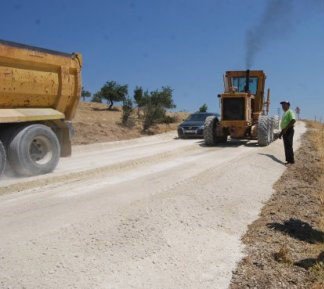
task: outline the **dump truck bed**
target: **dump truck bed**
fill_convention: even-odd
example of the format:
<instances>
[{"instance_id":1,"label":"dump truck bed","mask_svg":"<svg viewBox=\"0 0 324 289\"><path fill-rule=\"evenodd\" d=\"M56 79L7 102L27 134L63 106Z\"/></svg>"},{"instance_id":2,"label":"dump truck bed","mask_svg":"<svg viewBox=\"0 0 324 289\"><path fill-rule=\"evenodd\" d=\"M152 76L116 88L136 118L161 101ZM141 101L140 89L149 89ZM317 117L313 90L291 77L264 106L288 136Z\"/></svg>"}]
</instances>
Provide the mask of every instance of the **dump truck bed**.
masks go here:
<instances>
[{"instance_id":1,"label":"dump truck bed","mask_svg":"<svg viewBox=\"0 0 324 289\"><path fill-rule=\"evenodd\" d=\"M17 122L22 121L26 121L26 115L28 115L28 121L39 120L43 117L46 121L46 115L51 119L60 119L71 120L74 116L81 94L81 75L82 58L80 54L74 53L70 54L2 40L0 40L0 106L1 112L0 119L0 123L13 122L7 120L11 119ZM47 110L43 112L42 109Z\"/></svg>"}]
</instances>

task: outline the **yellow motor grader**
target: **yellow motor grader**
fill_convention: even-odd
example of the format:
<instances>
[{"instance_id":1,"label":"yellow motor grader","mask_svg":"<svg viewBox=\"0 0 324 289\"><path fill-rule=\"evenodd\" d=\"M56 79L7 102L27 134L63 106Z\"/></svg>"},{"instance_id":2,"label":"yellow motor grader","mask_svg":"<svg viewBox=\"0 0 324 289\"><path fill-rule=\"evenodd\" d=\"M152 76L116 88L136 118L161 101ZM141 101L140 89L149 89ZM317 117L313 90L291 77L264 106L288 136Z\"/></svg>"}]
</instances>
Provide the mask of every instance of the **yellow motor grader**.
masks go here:
<instances>
[{"instance_id":1,"label":"yellow motor grader","mask_svg":"<svg viewBox=\"0 0 324 289\"><path fill-rule=\"evenodd\" d=\"M218 95L220 101L221 113L221 118L219 119L213 116L207 118L204 127L204 140L206 145L214 145L227 142L229 136L233 139L253 139L257 140L260 146L267 146L274 140L275 136L274 131L279 128L279 116L269 117L270 95L270 91L268 88L266 100L264 95L266 74L260 70L247 70L245 71L227 71L224 76L224 93Z\"/></svg>"}]
</instances>

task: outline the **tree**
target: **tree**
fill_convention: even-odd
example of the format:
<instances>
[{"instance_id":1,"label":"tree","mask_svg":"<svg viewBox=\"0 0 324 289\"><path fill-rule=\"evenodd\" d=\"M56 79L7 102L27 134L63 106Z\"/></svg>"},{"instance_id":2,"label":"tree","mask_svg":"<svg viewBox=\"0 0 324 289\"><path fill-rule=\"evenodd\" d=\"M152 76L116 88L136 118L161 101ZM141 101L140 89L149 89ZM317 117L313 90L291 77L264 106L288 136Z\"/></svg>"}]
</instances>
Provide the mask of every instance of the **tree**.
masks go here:
<instances>
[{"instance_id":1,"label":"tree","mask_svg":"<svg viewBox=\"0 0 324 289\"><path fill-rule=\"evenodd\" d=\"M137 85L134 91L134 99L136 103L137 107L137 115L139 119L140 113L140 109L143 105L143 101L144 93L142 87L139 87Z\"/></svg>"},{"instance_id":2,"label":"tree","mask_svg":"<svg viewBox=\"0 0 324 289\"><path fill-rule=\"evenodd\" d=\"M127 97L127 98L123 100L123 104L122 109L123 113L122 114L122 124L125 125L126 125L131 114L133 110L133 102L131 98Z\"/></svg>"},{"instance_id":3,"label":"tree","mask_svg":"<svg viewBox=\"0 0 324 289\"><path fill-rule=\"evenodd\" d=\"M156 90L152 92L151 93L152 103L155 105L160 105L165 108L168 109L174 108L176 107L173 101L172 95L173 91L170 87L162 87L162 91Z\"/></svg>"},{"instance_id":4,"label":"tree","mask_svg":"<svg viewBox=\"0 0 324 289\"><path fill-rule=\"evenodd\" d=\"M84 87L82 87L81 96L84 102L85 101L86 97L91 97L91 93L89 91L85 90L84 91Z\"/></svg>"},{"instance_id":5,"label":"tree","mask_svg":"<svg viewBox=\"0 0 324 289\"><path fill-rule=\"evenodd\" d=\"M144 93L142 87L139 87L137 85L134 91L134 98L136 103L138 107L141 107L143 104L143 99Z\"/></svg>"},{"instance_id":6,"label":"tree","mask_svg":"<svg viewBox=\"0 0 324 289\"><path fill-rule=\"evenodd\" d=\"M162 90L156 90L149 93L146 91L143 95L141 103L142 103L144 115L143 124L143 130L145 131L151 127L154 123L163 122L166 114L166 109L170 109L176 107L173 101L172 94L173 90L169 87L162 87Z\"/></svg>"},{"instance_id":7,"label":"tree","mask_svg":"<svg viewBox=\"0 0 324 289\"><path fill-rule=\"evenodd\" d=\"M93 95L93 96L91 100L93 102L102 103L102 99L101 92L99 91L97 92Z\"/></svg>"},{"instance_id":8,"label":"tree","mask_svg":"<svg viewBox=\"0 0 324 289\"><path fill-rule=\"evenodd\" d=\"M205 104L204 104L199 108L199 112L207 112L208 108L209 107Z\"/></svg>"},{"instance_id":9,"label":"tree","mask_svg":"<svg viewBox=\"0 0 324 289\"><path fill-rule=\"evenodd\" d=\"M114 81L109 81L105 83L105 84L101 89L100 91L102 98L106 99L110 104L107 110L111 110L113 106L114 102L118 102L123 101L128 93L128 85L121 85Z\"/></svg>"}]
</instances>

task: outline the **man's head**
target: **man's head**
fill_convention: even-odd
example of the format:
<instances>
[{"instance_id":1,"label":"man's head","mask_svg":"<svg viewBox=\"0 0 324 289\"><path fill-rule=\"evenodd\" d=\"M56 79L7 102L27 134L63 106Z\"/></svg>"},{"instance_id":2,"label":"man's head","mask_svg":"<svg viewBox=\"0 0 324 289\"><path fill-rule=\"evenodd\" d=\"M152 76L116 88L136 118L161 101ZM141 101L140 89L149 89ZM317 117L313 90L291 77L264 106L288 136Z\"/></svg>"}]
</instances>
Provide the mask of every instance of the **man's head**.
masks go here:
<instances>
[{"instance_id":1,"label":"man's head","mask_svg":"<svg viewBox=\"0 0 324 289\"><path fill-rule=\"evenodd\" d=\"M288 101L281 101L280 104L282 105L282 109L285 111L287 111L290 107L290 102Z\"/></svg>"}]
</instances>

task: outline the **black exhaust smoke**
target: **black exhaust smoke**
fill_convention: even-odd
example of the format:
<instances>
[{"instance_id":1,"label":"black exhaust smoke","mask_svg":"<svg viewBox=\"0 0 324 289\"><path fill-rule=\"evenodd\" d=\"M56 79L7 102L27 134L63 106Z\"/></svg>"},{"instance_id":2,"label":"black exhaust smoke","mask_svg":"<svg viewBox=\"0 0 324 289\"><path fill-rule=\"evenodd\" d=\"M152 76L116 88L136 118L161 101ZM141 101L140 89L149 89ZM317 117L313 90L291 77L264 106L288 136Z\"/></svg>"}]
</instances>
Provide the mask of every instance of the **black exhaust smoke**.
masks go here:
<instances>
[{"instance_id":1,"label":"black exhaust smoke","mask_svg":"<svg viewBox=\"0 0 324 289\"><path fill-rule=\"evenodd\" d=\"M247 31L246 38L246 67L250 69L253 64L257 53L259 53L267 44L279 39L284 39L289 33L292 29L292 18L293 0L268 0L263 14L260 22L253 27Z\"/></svg>"},{"instance_id":2,"label":"black exhaust smoke","mask_svg":"<svg viewBox=\"0 0 324 289\"><path fill-rule=\"evenodd\" d=\"M248 30L246 34L246 57L245 55L246 68L250 69L254 63L256 55L268 45L280 40L285 40L298 24L310 18L311 19L315 13L320 13L324 12L324 0L319 0L297 1L291 0L266 0L265 8L261 20Z\"/></svg>"}]
</instances>

